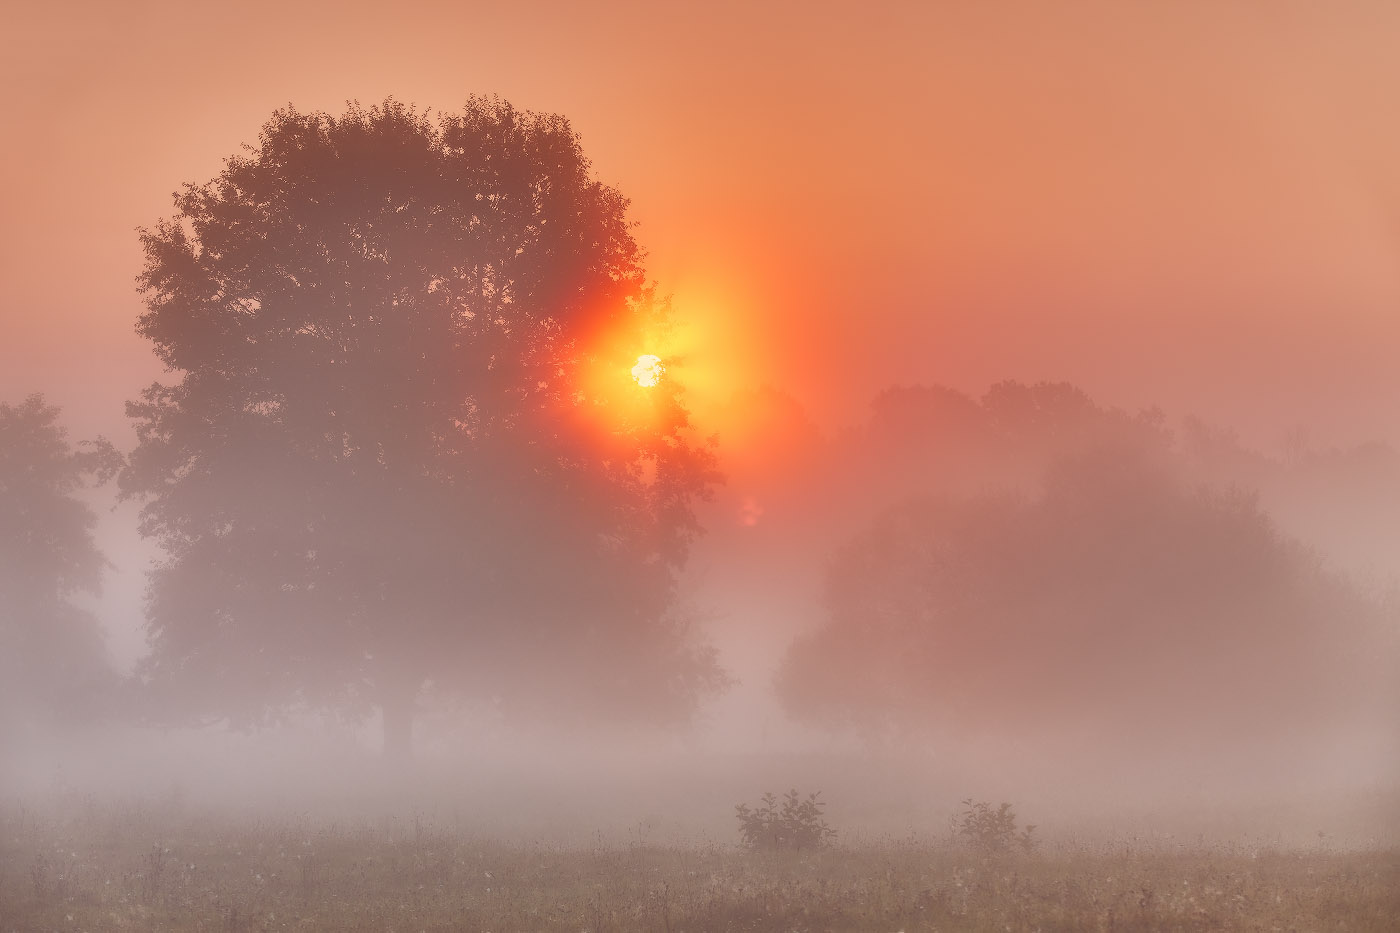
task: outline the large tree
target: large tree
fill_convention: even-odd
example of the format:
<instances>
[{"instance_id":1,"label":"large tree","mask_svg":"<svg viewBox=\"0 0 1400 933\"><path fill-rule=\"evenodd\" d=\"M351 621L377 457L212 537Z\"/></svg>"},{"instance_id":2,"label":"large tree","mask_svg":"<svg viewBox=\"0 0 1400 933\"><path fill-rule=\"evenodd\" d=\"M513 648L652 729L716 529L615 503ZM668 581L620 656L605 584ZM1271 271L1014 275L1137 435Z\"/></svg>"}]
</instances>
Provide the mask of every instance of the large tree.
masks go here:
<instances>
[{"instance_id":1,"label":"large tree","mask_svg":"<svg viewBox=\"0 0 1400 933\"><path fill-rule=\"evenodd\" d=\"M154 385L129 407L140 441L121 480L125 493L145 498L142 527L169 555L150 581L149 616L153 650L141 672L162 702L235 722L256 724L295 702L382 710L387 753L408 751L416 696L427 682L499 699L511 710L559 717L585 709L675 721L724 681L713 656L673 610L674 576L697 529L691 506L716 478L711 450L693 442L678 386L667 378L647 391L630 382L629 367L667 315L648 287L620 193L595 179L568 121L479 98L436 118L394 101L337 115L279 110L252 146L207 184L187 186L175 196L176 215L141 234L147 260L140 281L148 309L137 326L178 380Z\"/></svg>"},{"instance_id":2,"label":"large tree","mask_svg":"<svg viewBox=\"0 0 1400 933\"><path fill-rule=\"evenodd\" d=\"M73 601L79 594L97 594L106 562L93 536L97 516L81 494L91 485L109 480L121 462L111 445L101 440L73 445L59 422L59 410L35 394L18 405L0 403L0 728L8 732L24 723L48 727L91 717L116 683L97 619Z\"/></svg>"}]
</instances>

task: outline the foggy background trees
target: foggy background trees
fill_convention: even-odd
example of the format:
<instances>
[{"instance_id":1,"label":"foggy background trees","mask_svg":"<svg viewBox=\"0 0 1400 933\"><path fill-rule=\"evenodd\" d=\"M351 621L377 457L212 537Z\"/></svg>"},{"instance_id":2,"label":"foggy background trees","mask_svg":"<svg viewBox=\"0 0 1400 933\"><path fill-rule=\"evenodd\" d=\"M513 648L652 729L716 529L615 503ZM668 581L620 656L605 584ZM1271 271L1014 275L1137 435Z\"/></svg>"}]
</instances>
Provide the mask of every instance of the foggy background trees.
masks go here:
<instances>
[{"instance_id":1,"label":"foggy background trees","mask_svg":"<svg viewBox=\"0 0 1400 933\"><path fill-rule=\"evenodd\" d=\"M778 680L789 711L829 724L894 725L954 740L979 735L1087 739L1102 749L1134 745L1147 735L1162 755L1196 754L1277 741L1281 735L1316 741L1378 702L1393 682L1395 657L1376 657L1391 619L1380 601L1326 568L1314 554L1279 533L1251 495L1193 487L1138 449L1096 450L1054 466L1039 494L916 499L890 509L835 553L826 575L825 625L796 643Z\"/></svg>"},{"instance_id":2,"label":"foggy background trees","mask_svg":"<svg viewBox=\"0 0 1400 933\"><path fill-rule=\"evenodd\" d=\"M1302 456L1285 463L1228 443L1191 418L1177 431L1155 409L1134 414L1098 404L1072 385L1004 382L979 399L942 387L896 387L875 398L868 421L826 440L805 433L801 414L773 401L763 407L775 424L768 436L797 438L781 459L798 484L755 470L734 475L731 509L743 498L772 503L763 520L802 522L814 593L799 604L810 620L780 657L775 686L784 711L797 720L872 738L906 735L953 755L984 740L1074 755L1098 752L1123 762L1155 756L1187 769L1259 748L1325 758L1339 745L1393 746L1393 712L1400 707L1397 611L1389 574L1363 574L1352 554L1311 547L1313 541L1367 541L1371 560L1384 553L1390 486L1399 477L1385 448ZM1335 511L1365 499L1374 513L1338 522ZM747 573L759 578L764 567L760 544ZM1315 476L1328 463L1340 474L1324 482ZM784 533L757 528L756 543ZM742 541L737 521L725 536Z\"/></svg>"},{"instance_id":3,"label":"foggy background trees","mask_svg":"<svg viewBox=\"0 0 1400 933\"><path fill-rule=\"evenodd\" d=\"M698 528L691 506L717 478L712 451L692 440L677 386L666 381L642 394L627 373L647 334L665 325L667 310L649 291L620 193L592 179L577 136L562 117L521 112L501 101L472 98L462 110L434 119L396 101L335 115L278 111L263 129L258 146L229 160L219 177L176 194L176 215L143 233L145 313L138 327L177 379L150 387L129 408L140 440L120 481L124 494L142 499L141 527L168 555L150 580L151 653L138 670L159 709L259 724L294 703L382 713L386 752L407 754L416 700L427 685L497 704L510 713L562 721L594 713L665 722L682 721L725 681L712 652L674 606L674 577Z\"/></svg>"},{"instance_id":4,"label":"foggy background trees","mask_svg":"<svg viewBox=\"0 0 1400 933\"><path fill-rule=\"evenodd\" d=\"M74 444L60 423L60 411L36 394L15 405L0 402L0 749L21 732L60 729L91 721L114 699L118 678L111 665L98 618L74 601L82 595L97 595L107 562L92 536L97 517L83 494L90 487L108 482L120 466L121 456L104 440Z\"/></svg>"}]
</instances>

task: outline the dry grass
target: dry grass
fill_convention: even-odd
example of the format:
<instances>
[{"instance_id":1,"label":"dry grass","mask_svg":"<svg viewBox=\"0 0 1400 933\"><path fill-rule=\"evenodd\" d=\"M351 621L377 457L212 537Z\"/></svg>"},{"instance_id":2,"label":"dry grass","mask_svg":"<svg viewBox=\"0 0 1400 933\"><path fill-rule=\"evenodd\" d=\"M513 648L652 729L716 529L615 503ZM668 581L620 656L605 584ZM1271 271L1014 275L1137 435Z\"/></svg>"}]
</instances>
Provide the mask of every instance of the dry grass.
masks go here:
<instances>
[{"instance_id":1,"label":"dry grass","mask_svg":"<svg viewBox=\"0 0 1400 933\"><path fill-rule=\"evenodd\" d=\"M239 822L151 807L103 807L89 801L52 816L14 808L0 812L0 931L200 930L467 931L866 931L967 930L1028 931L1136 930L1400 930L1400 852L1360 852L1236 850L1076 850L1049 844L1040 855L985 859L956 848L893 842L794 854L751 853L723 844L704 847L607 846L560 848L494 842L416 821L368 826L310 825L308 821Z\"/></svg>"}]
</instances>

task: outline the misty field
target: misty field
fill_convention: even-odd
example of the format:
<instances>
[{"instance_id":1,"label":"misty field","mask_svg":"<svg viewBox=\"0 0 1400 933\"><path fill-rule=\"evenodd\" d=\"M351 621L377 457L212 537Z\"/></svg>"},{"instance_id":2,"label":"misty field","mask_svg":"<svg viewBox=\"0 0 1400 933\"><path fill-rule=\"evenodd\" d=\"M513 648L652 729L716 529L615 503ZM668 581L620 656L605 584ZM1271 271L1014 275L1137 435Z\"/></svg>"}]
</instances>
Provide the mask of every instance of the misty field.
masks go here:
<instances>
[{"instance_id":1,"label":"misty field","mask_svg":"<svg viewBox=\"0 0 1400 933\"><path fill-rule=\"evenodd\" d=\"M216 818L153 805L108 806L87 801L55 815L11 805L0 816L0 931L198 930L203 931L304 930L618 931L1175 930L1394 930L1400 922L1400 851L1277 850L1240 847L1079 846L1047 842L1038 853L987 857L947 843L893 839L790 853L754 853L725 842L686 846L604 843L570 846L500 842L421 819L350 823Z\"/></svg>"}]
</instances>

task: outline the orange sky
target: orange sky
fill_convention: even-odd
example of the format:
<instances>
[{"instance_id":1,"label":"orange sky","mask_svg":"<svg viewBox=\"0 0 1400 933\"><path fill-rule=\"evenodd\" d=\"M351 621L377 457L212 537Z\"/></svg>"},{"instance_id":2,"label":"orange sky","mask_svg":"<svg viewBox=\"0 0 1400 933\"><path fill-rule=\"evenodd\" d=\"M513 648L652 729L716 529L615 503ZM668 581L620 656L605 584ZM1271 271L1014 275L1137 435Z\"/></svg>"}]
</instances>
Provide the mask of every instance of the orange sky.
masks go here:
<instances>
[{"instance_id":1,"label":"orange sky","mask_svg":"<svg viewBox=\"0 0 1400 933\"><path fill-rule=\"evenodd\" d=\"M498 93L519 106L568 114L602 178L630 195L652 275L690 324L681 368L702 416L734 388L768 381L792 393L826 426L857 420L873 392L893 382L943 382L975 393L1002 378L1073 380L1101 402L1201 413L1271 445L1300 423L1322 442L1400 436L1400 136L1393 97L1400 84L1400 5L1389 3L701 3L516 3L303 4L283 2L214 6L188 3L52 4L9 12L0 45L0 73L11 92L0 164L0 399L40 390L65 407L76 432L103 430L126 442L121 405L160 371L135 333L136 228L170 212L169 194L180 182L208 180L278 105L337 110L346 99L396 98L451 109L469 93Z\"/></svg>"}]
</instances>

